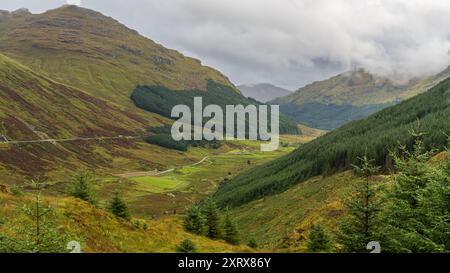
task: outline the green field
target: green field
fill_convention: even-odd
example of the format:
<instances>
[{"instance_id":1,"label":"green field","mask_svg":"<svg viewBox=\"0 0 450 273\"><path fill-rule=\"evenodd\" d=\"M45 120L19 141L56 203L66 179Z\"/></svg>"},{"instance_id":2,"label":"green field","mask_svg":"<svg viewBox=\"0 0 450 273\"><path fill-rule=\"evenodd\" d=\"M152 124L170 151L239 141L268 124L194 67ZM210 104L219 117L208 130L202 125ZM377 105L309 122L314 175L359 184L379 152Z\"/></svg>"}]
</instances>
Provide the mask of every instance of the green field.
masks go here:
<instances>
[{"instance_id":1,"label":"green field","mask_svg":"<svg viewBox=\"0 0 450 273\"><path fill-rule=\"evenodd\" d=\"M225 142L219 150L198 147L189 149L185 156L192 160L189 162L174 162L174 166L168 163L165 170L175 169L172 171L159 175L139 176L127 178L108 177L103 179L99 191L100 199L105 202L114 190L121 192L128 202L133 213L145 218L159 217L167 214L180 213L197 201L207 198L216 191L218 186L244 171L289 153L299 145L309 140L308 136L283 136L281 141L290 144L273 152L260 152L260 141L251 141ZM206 156L209 157L199 165L193 165Z\"/></svg>"},{"instance_id":2,"label":"green field","mask_svg":"<svg viewBox=\"0 0 450 273\"><path fill-rule=\"evenodd\" d=\"M132 178L132 180L138 183L142 183L146 184L155 188L154 192L163 192L177 189L186 185L186 182L177 178L173 176L161 177L153 177L147 176L149 177L140 177Z\"/></svg>"}]
</instances>

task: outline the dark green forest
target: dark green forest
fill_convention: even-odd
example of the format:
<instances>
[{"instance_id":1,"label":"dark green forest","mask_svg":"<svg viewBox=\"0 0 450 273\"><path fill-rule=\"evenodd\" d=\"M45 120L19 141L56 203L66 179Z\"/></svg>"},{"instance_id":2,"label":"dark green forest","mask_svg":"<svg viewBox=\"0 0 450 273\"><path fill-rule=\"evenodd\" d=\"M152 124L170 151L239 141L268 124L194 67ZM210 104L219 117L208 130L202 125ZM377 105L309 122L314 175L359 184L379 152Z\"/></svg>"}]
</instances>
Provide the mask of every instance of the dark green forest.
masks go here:
<instances>
[{"instance_id":1,"label":"dark green forest","mask_svg":"<svg viewBox=\"0 0 450 273\"><path fill-rule=\"evenodd\" d=\"M145 110L159 114L166 117L171 118L171 113L173 106L181 104L186 105L192 109L194 106L194 97L202 97L204 106L213 104L221 106L224 110L226 105L264 105L254 99L246 98L229 87L220 84L210 80L208 83L207 91L194 90L186 91L177 91L169 89L165 87L157 86L138 86L132 93L131 98L136 106ZM280 134L298 134L299 130L296 123L292 120L281 114L280 115Z\"/></svg>"},{"instance_id":2,"label":"dark green forest","mask_svg":"<svg viewBox=\"0 0 450 273\"><path fill-rule=\"evenodd\" d=\"M208 147L211 149L218 149L221 145L220 141L216 140L211 141L203 140L191 140L187 141L187 140L176 141L172 138L171 133L171 126L167 125L166 126L151 128L150 127L149 132L153 134L145 139L147 143L156 145L170 149L181 151L187 151L189 146L196 147Z\"/></svg>"},{"instance_id":3,"label":"dark green forest","mask_svg":"<svg viewBox=\"0 0 450 273\"><path fill-rule=\"evenodd\" d=\"M213 199L221 206L237 206L266 196L284 191L295 184L317 175L330 175L340 171L350 169L352 165L358 163L358 158L366 154L370 158L374 159L375 164L382 167L382 171L387 172L394 170L393 161L389 154L398 150L401 143L408 150L412 150L414 141L410 131L420 125L420 131L426 133L423 137L425 150L441 150L445 148L450 130L450 79L447 79L425 93L383 110L363 120L352 122L337 129L300 147L291 154L248 171L237 176L229 182L223 183L215 194Z\"/></svg>"}]
</instances>

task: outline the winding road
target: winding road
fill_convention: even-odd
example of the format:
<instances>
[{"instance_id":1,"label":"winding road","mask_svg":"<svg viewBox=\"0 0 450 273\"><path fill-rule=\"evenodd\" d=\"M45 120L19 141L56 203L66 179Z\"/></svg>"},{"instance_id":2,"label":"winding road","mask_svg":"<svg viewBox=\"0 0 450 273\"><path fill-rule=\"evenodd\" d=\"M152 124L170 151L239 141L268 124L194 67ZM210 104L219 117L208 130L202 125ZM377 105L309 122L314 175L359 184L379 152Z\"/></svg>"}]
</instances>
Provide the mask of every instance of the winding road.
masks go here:
<instances>
[{"instance_id":1,"label":"winding road","mask_svg":"<svg viewBox=\"0 0 450 273\"><path fill-rule=\"evenodd\" d=\"M172 172L176 170L176 168L174 168L159 172L155 171L139 172L133 172L121 174L116 174L115 176L123 178L143 177L148 176L157 176L165 174ZM201 164L208 159L209 159L209 156L205 156L202 160L193 164L181 166L177 167L177 168L192 167Z\"/></svg>"},{"instance_id":2,"label":"winding road","mask_svg":"<svg viewBox=\"0 0 450 273\"><path fill-rule=\"evenodd\" d=\"M136 139L140 139L146 136L117 136L113 137L98 137L84 138L80 137L64 139L50 139L30 140L16 141L12 140L6 141L1 143L14 144L19 144L40 143L57 143L66 142L83 141L104 140L125 139L129 140Z\"/></svg>"}]
</instances>

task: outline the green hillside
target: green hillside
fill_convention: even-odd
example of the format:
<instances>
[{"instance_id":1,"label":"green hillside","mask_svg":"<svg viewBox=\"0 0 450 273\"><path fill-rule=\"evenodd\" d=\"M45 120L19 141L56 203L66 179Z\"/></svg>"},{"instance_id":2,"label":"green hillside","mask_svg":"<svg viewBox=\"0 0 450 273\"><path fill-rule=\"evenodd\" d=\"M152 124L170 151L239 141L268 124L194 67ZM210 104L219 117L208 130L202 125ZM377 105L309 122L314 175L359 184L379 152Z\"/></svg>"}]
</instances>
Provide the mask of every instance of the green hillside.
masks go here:
<instances>
[{"instance_id":1,"label":"green hillside","mask_svg":"<svg viewBox=\"0 0 450 273\"><path fill-rule=\"evenodd\" d=\"M167 49L151 40L142 36L111 18L94 11L74 6L65 6L40 14L26 14L5 16L5 20L0 20L0 51L37 71L41 71L57 81L77 87L97 97L111 101L121 106L135 108L129 98L135 87L140 84L158 85L177 90L189 90L193 89L206 90L208 80L211 79L219 83L229 86L239 92L226 77L214 69L201 65L200 61L192 58L186 57L174 50Z\"/></svg>"},{"instance_id":2,"label":"green hillside","mask_svg":"<svg viewBox=\"0 0 450 273\"><path fill-rule=\"evenodd\" d=\"M447 137L450 133L450 79L447 79L433 88L428 92L381 111L364 120L352 122L307 144L302 146L294 152L279 159L239 175L230 182L222 185L214 196L215 200L223 206L234 206L246 203L259 198L284 191L294 185L314 176L324 174L331 174L347 169L353 164L357 163L357 158L365 153L371 158L375 159L377 165L383 166L385 170L391 168L391 160L388 155L390 149L397 149L399 143L406 144L410 149L414 141L408 132L419 122L421 131L426 132L424 139L425 145L428 150L433 148L441 149L447 144Z\"/></svg>"},{"instance_id":3,"label":"green hillside","mask_svg":"<svg viewBox=\"0 0 450 273\"><path fill-rule=\"evenodd\" d=\"M3 134L14 140L27 140L39 138L31 128L44 133L50 138L60 138L77 136L81 137L96 136L132 135L137 132L142 132L148 123L141 117L122 110L115 106L75 88L61 84L39 74L11 59L0 54L0 110Z\"/></svg>"},{"instance_id":4,"label":"green hillside","mask_svg":"<svg viewBox=\"0 0 450 273\"><path fill-rule=\"evenodd\" d=\"M0 141L5 136L12 140L27 140L76 138L89 137L128 136L145 133L148 128L168 124L169 120L162 116L136 107L130 97L136 87L145 84L163 86L171 90L194 90L206 91L208 82L212 80L222 85L240 97L239 92L226 77L216 70L201 65L200 61L185 56L173 50L167 49L110 18L94 11L74 6L65 6L40 14L32 14L26 11L0 13L0 50L2 54L0 72L1 97L0 108ZM107 141L100 140L57 143L26 143L14 145L0 144L0 178L8 179L12 183L23 180L24 176L42 175L63 179L69 173L85 168L108 174L119 172L165 169L170 165L199 161L198 155L184 154L141 142L120 139ZM165 157L153 156L164 152Z\"/></svg>"},{"instance_id":5,"label":"green hillside","mask_svg":"<svg viewBox=\"0 0 450 273\"><path fill-rule=\"evenodd\" d=\"M232 252L254 252L249 247L231 245L221 240L213 240L184 231L181 219L175 216L167 216L161 219L155 220L132 219L132 221L126 221L86 202L73 198L65 198L43 197L41 206L51 205L54 211L51 217L59 232L68 234L65 242L60 243L64 245L73 240L80 241L82 253L173 253L178 252L177 247L182 241L188 238L194 242L199 252L227 253ZM33 224L21 209L24 205L33 205L34 196L30 194L22 196L17 196L0 191L0 218L3 222L0 226L0 243L4 235L17 239L17 226L33 226ZM4 246L0 244L0 253Z\"/></svg>"},{"instance_id":6,"label":"green hillside","mask_svg":"<svg viewBox=\"0 0 450 273\"><path fill-rule=\"evenodd\" d=\"M450 76L450 69L447 69L437 75L420 79L414 79L409 82L402 84L397 84L386 78L373 75L363 69L353 71L341 74L326 80L315 82L304 87L290 95L273 100L269 103L275 104L279 104L282 112L288 116L299 122L315 128L330 130L352 121L362 119L385 108L396 104L403 100L410 98L421 93L425 92L433 86Z\"/></svg>"},{"instance_id":7,"label":"green hillside","mask_svg":"<svg viewBox=\"0 0 450 273\"><path fill-rule=\"evenodd\" d=\"M94 169L99 174L107 174L138 170L164 169L173 164L186 164L200 160L202 155L184 153L182 156L177 152L150 145L139 139L132 140L124 138L106 139L106 137L133 136L145 135L148 127L152 125L163 125L166 121L162 117L152 120L148 120L133 112L121 109L112 103L96 98L76 88L59 83L30 69L7 57L0 54L0 180L7 184L21 183L30 177L45 176L57 181L67 180L68 176L83 169ZM52 139L56 140L75 139L67 142L35 142L43 139ZM164 157L153 156L164 153ZM84 141L83 138L95 138ZM4 143L5 138L11 142Z\"/></svg>"},{"instance_id":8,"label":"green hillside","mask_svg":"<svg viewBox=\"0 0 450 273\"><path fill-rule=\"evenodd\" d=\"M313 177L304 182L294 186L284 192L253 201L249 203L232 209L233 215L236 215L236 220L244 237L251 238L255 238L260 246L266 248L276 248L291 247L291 244L297 245L305 243L309 231L312 225L316 223L322 223L331 228L335 228L339 219L346 213L342 203L351 191L353 185L357 179L351 170L326 177Z\"/></svg>"}]
</instances>

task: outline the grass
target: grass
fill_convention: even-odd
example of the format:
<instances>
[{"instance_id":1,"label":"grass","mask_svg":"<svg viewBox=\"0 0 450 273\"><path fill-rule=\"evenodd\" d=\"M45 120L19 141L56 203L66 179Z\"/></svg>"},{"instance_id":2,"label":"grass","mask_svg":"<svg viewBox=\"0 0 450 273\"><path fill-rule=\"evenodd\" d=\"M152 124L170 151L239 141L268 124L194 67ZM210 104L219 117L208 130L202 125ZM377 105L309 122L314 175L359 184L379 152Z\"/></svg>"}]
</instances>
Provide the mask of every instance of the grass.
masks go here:
<instances>
[{"instance_id":1,"label":"grass","mask_svg":"<svg viewBox=\"0 0 450 273\"><path fill-rule=\"evenodd\" d=\"M230 214L234 215L240 231L243 238L255 238L259 246L268 249L279 249L283 252L305 252L308 233L313 225L322 224L335 234L338 229L338 222L345 214L344 201L354 189L353 185L358 178L352 171L345 171L331 176L323 177L314 177L302 183L296 185L284 192L276 195L266 197L232 209ZM431 164L447 162L448 152L442 152L430 159ZM379 175L377 181L387 183L391 180L391 176Z\"/></svg>"},{"instance_id":2,"label":"grass","mask_svg":"<svg viewBox=\"0 0 450 273\"><path fill-rule=\"evenodd\" d=\"M190 238L196 245L199 252L226 252L252 252L253 250L244 246L232 246L220 240L211 240L207 238L191 234L184 231L181 218L172 216L161 218L156 221L140 219L134 219L130 222L119 219L105 211L74 198L63 198L45 197L43 202L51 205L55 210L55 224L81 242L82 252L95 253L171 253L176 252L178 244L186 238ZM32 201L32 197L28 195L19 197L0 193L0 219L4 222L0 226L0 233L11 234L15 226L24 224L25 219L19 208ZM139 221L141 227L134 226L132 221ZM147 230L142 227L145 222L148 226Z\"/></svg>"},{"instance_id":3,"label":"grass","mask_svg":"<svg viewBox=\"0 0 450 273\"><path fill-rule=\"evenodd\" d=\"M255 238L260 246L271 249L276 248L303 248L307 236L308 230L315 224L324 224L332 229L336 228L338 219L344 214L344 210L342 202L351 188L352 183L356 178L351 171L350 171L327 177L316 177L297 185L282 193L264 198L236 208L231 211L236 218L237 223L245 238Z\"/></svg>"},{"instance_id":4,"label":"grass","mask_svg":"<svg viewBox=\"0 0 450 273\"><path fill-rule=\"evenodd\" d=\"M191 147L187 153L180 153L186 160L175 160L171 163L166 164L166 168L157 170L162 171L169 169L175 170L159 176L145 176L123 179L109 176L103 179L99 191L100 198L105 202L114 191L120 191L125 197L133 213L144 218L160 217L168 214L181 213L195 202L207 198L216 191L218 185L244 171L289 153L299 145L310 139L306 136L282 136L280 140L291 144L273 152L260 152L261 141L225 141L219 149L208 149L200 147ZM200 164L191 166L205 157L209 158Z\"/></svg>"},{"instance_id":5,"label":"grass","mask_svg":"<svg viewBox=\"0 0 450 273\"><path fill-rule=\"evenodd\" d=\"M138 183L141 183L154 187L154 191L153 192L157 193L161 193L167 191L171 191L180 188L188 184L186 182L173 176L168 176L170 177L138 177L130 179Z\"/></svg>"}]
</instances>

